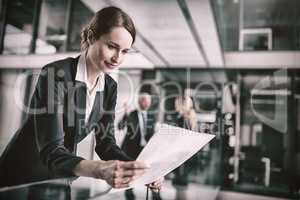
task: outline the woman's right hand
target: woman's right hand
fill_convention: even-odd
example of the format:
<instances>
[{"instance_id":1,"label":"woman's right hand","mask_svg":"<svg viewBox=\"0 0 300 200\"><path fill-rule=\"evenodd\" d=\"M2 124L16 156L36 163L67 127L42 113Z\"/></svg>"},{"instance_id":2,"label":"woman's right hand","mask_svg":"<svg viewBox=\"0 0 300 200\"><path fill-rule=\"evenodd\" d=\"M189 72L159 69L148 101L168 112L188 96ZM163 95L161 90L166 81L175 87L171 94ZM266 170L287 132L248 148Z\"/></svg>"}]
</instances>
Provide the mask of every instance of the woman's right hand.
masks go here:
<instances>
[{"instance_id":1,"label":"woman's right hand","mask_svg":"<svg viewBox=\"0 0 300 200\"><path fill-rule=\"evenodd\" d=\"M75 174L81 176L89 176L105 180L108 184L114 188L121 188L128 187L130 182L143 174L148 167L145 163L138 161L120 161L116 160L104 161L94 161L84 160L79 163L79 166L75 168Z\"/></svg>"},{"instance_id":2,"label":"woman's right hand","mask_svg":"<svg viewBox=\"0 0 300 200\"><path fill-rule=\"evenodd\" d=\"M119 188L128 187L130 182L143 174L148 167L142 162L134 161L127 161L129 162L114 160L110 160L112 161L100 161L94 170L95 174L95 178L98 178L103 179L110 185L115 188Z\"/></svg>"}]
</instances>

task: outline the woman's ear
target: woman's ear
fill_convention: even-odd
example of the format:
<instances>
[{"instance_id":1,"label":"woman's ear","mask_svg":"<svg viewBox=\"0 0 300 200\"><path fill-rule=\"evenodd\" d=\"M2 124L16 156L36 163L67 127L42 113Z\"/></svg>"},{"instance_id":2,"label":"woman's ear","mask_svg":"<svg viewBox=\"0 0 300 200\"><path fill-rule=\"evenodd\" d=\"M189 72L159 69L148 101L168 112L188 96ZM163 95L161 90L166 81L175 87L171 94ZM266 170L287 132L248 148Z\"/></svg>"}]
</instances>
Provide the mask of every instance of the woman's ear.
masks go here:
<instances>
[{"instance_id":1,"label":"woman's ear","mask_svg":"<svg viewBox=\"0 0 300 200\"><path fill-rule=\"evenodd\" d=\"M87 40L89 45L92 45L94 41L93 40L93 31L92 30L88 30L87 36Z\"/></svg>"}]
</instances>

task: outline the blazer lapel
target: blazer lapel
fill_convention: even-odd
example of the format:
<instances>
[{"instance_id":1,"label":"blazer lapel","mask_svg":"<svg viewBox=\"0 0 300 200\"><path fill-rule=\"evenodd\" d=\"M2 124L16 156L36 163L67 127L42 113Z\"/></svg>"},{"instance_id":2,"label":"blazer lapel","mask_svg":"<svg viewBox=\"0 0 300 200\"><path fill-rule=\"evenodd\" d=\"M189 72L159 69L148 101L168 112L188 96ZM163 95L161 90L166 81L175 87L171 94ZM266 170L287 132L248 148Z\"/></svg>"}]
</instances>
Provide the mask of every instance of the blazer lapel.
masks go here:
<instances>
[{"instance_id":1,"label":"blazer lapel","mask_svg":"<svg viewBox=\"0 0 300 200\"><path fill-rule=\"evenodd\" d=\"M103 105L103 92L97 92L95 98L94 104L88 121L88 126L90 130L90 126L91 128L95 122L96 123L100 120L103 115L103 110L104 112Z\"/></svg>"},{"instance_id":2,"label":"blazer lapel","mask_svg":"<svg viewBox=\"0 0 300 200\"><path fill-rule=\"evenodd\" d=\"M107 109L107 100L109 89L108 77L106 76L109 76L105 74L105 78L104 85L105 83L104 90L105 91L97 92L92 110L92 112L88 121L88 127L92 126L94 124L92 123L97 123L100 121L104 114L105 110L106 107Z\"/></svg>"},{"instance_id":3,"label":"blazer lapel","mask_svg":"<svg viewBox=\"0 0 300 200\"><path fill-rule=\"evenodd\" d=\"M85 87L84 86L81 82L75 81L75 77L77 72L77 66L79 58L79 56L78 55L75 59L71 59L70 67L64 72L66 72L64 76L66 81L66 88L68 92L67 99L67 105L69 105L65 107L64 115L65 119L64 122L66 126L67 127L71 128L69 134L64 135L66 136L65 142L71 151L76 154L77 140L77 139L82 131L79 127L84 127L78 123L80 122L84 122L85 113L79 113L79 108L84 108L85 111L85 95L83 90L79 91L79 86Z\"/></svg>"},{"instance_id":4,"label":"blazer lapel","mask_svg":"<svg viewBox=\"0 0 300 200\"><path fill-rule=\"evenodd\" d=\"M139 118L138 114L139 116L138 110L135 110L135 112L134 117L135 115L134 121L134 125L135 123L134 128L134 133L136 133L138 130L138 134L135 134L135 137L137 141L138 144L140 144L141 136L141 130Z\"/></svg>"},{"instance_id":5,"label":"blazer lapel","mask_svg":"<svg viewBox=\"0 0 300 200\"><path fill-rule=\"evenodd\" d=\"M82 136L86 135L85 126L85 120L86 94L86 86L84 83L80 82L76 82L75 87L75 120L76 118L75 127L76 139L74 140L78 141Z\"/></svg>"}]
</instances>

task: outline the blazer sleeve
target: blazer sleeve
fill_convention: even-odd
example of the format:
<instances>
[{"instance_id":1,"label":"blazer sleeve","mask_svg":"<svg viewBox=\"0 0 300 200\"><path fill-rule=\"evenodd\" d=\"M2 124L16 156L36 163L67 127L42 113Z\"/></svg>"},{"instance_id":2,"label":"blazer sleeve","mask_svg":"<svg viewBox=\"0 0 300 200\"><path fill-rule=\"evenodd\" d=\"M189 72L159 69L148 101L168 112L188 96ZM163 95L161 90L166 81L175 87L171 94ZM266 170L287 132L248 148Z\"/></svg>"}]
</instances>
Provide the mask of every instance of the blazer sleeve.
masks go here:
<instances>
[{"instance_id":1,"label":"blazer sleeve","mask_svg":"<svg viewBox=\"0 0 300 200\"><path fill-rule=\"evenodd\" d=\"M104 160L121 160L126 161L135 160L126 155L120 148L116 143L114 132L115 108L117 96L117 86L115 83L114 87L110 87L111 91L111 95L108 101L109 102L107 108L104 109L104 114L102 118L99 123L99 125L100 129L96 132L95 136L96 140L96 145L95 150L99 157Z\"/></svg>"},{"instance_id":2,"label":"blazer sleeve","mask_svg":"<svg viewBox=\"0 0 300 200\"><path fill-rule=\"evenodd\" d=\"M63 176L74 176L73 170L75 167L83 158L77 157L64 146L64 135L63 122L64 90L59 88L57 83L60 81L55 80L54 67L48 68L49 67L44 67L41 72L31 101L31 106L33 110L34 131L40 157L42 161L48 168L51 171L56 175Z\"/></svg>"}]
</instances>

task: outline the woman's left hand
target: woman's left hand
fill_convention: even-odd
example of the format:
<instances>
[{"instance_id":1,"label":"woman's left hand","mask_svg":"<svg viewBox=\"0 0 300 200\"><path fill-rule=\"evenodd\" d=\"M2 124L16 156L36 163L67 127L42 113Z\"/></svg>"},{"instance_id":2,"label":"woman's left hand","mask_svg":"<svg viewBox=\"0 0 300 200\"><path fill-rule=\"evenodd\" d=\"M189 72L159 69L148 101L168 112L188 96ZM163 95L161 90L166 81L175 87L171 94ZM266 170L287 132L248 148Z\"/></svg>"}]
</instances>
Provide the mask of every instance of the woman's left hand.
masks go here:
<instances>
[{"instance_id":1,"label":"woman's left hand","mask_svg":"<svg viewBox=\"0 0 300 200\"><path fill-rule=\"evenodd\" d=\"M160 191L163 184L164 179L163 177L149 184L146 185L154 192L158 192Z\"/></svg>"}]
</instances>

